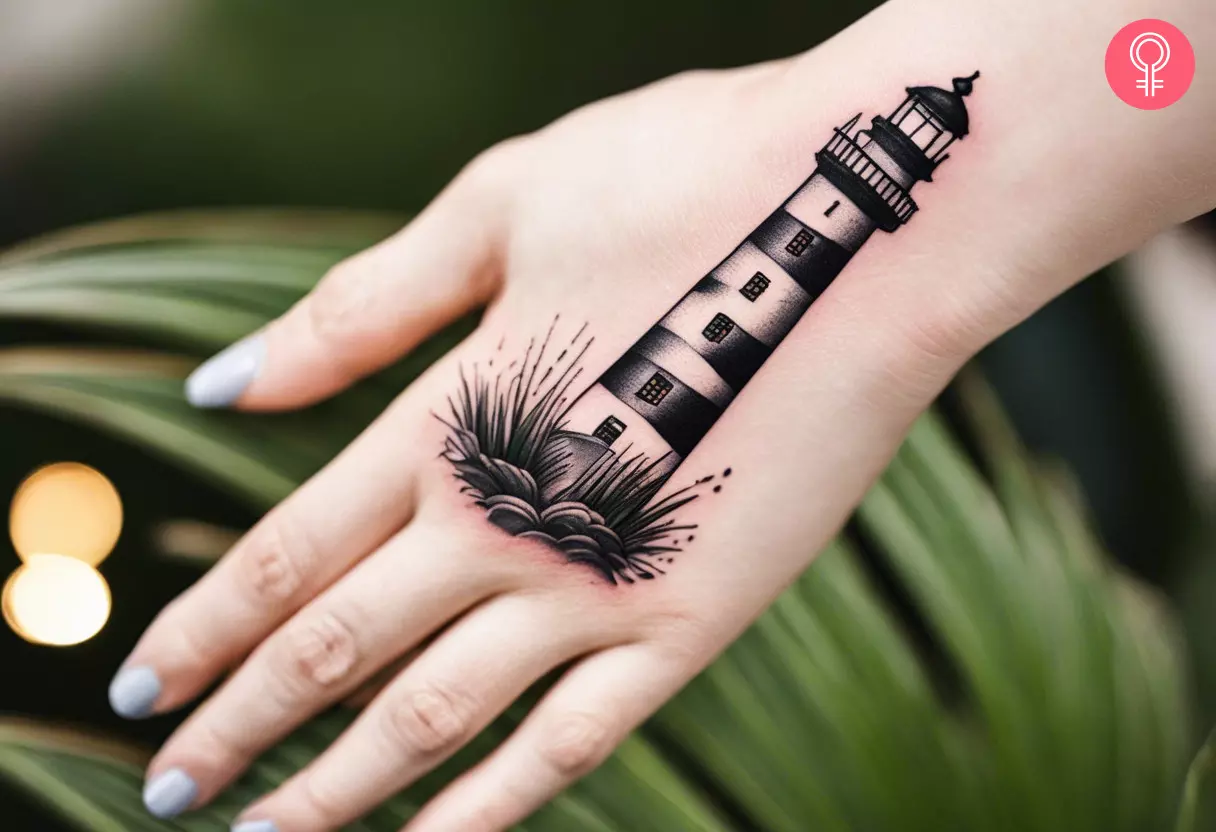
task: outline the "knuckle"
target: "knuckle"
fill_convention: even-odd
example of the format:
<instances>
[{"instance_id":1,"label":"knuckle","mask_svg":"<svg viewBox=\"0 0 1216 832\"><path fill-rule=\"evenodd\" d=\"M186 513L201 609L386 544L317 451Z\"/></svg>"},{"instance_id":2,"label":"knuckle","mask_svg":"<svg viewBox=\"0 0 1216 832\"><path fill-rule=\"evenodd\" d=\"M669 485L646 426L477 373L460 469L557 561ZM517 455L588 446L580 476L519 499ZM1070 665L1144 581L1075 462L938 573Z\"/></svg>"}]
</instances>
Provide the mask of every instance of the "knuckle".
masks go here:
<instances>
[{"instance_id":1,"label":"knuckle","mask_svg":"<svg viewBox=\"0 0 1216 832\"><path fill-rule=\"evenodd\" d=\"M334 789L331 779L320 776L316 773L310 771L302 777L299 790L304 809L308 816L326 826L336 825L343 814L343 796Z\"/></svg>"},{"instance_id":2,"label":"knuckle","mask_svg":"<svg viewBox=\"0 0 1216 832\"><path fill-rule=\"evenodd\" d=\"M465 171L471 178L493 178L516 159L521 151L527 144L527 136L514 136L500 141L477 154L467 165Z\"/></svg>"},{"instance_id":3,"label":"knuckle","mask_svg":"<svg viewBox=\"0 0 1216 832\"><path fill-rule=\"evenodd\" d=\"M454 193L467 192L483 195L486 191L503 189L519 168L525 150L530 144L528 136L515 136L501 141L482 151L469 161L454 180L452 189Z\"/></svg>"},{"instance_id":4,"label":"knuckle","mask_svg":"<svg viewBox=\"0 0 1216 832\"><path fill-rule=\"evenodd\" d=\"M544 763L564 777L581 777L596 768L612 750L611 735L603 719L589 714L581 713L569 713L558 718L545 736L539 749L540 756Z\"/></svg>"},{"instance_id":5,"label":"knuckle","mask_svg":"<svg viewBox=\"0 0 1216 832\"><path fill-rule=\"evenodd\" d=\"M411 691L388 708L388 735L398 747L417 753L428 755L452 749L466 737L470 729L473 709L469 698L439 686L432 685L420 690Z\"/></svg>"},{"instance_id":6,"label":"knuckle","mask_svg":"<svg viewBox=\"0 0 1216 832\"><path fill-rule=\"evenodd\" d=\"M710 626L703 614L679 607L657 611L646 621L645 637L647 641L654 641L674 645L699 643L704 641Z\"/></svg>"},{"instance_id":7,"label":"knuckle","mask_svg":"<svg viewBox=\"0 0 1216 832\"><path fill-rule=\"evenodd\" d=\"M324 691L338 686L349 677L359 658L358 641L352 628L331 611L290 625L284 630L280 658L271 661L274 675L297 697Z\"/></svg>"},{"instance_id":8,"label":"knuckle","mask_svg":"<svg viewBox=\"0 0 1216 832\"><path fill-rule=\"evenodd\" d=\"M680 85L686 88L698 85L703 85L720 77L721 73L716 70L705 68L691 68L680 71L669 77L668 82L673 86Z\"/></svg>"},{"instance_id":9,"label":"knuckle","mask_svg":"<svg viewBox=\"0 0 1216 832\"><path fill-rule=\"evenodd\" d=\"M728 625L724 619L711 617L708 612L678 607L656 612L645 620L641 631L634 635L639 646L660 658L664 666L678 670L687 675L692 675L709 664L721 649L738 634L740 628Z\"/></svg>"},{"instance_id":10,"label":"knuckle","mask_svg":"<svg viewBox=\"0 0 1216 832\"><path fill-rule=\"evenodd\" d=\"M370 249L336 264L319 283L304 303L307 327L322 344L342 346L352 339L360 336L382 296L381 285L388 275L370 266L373 261ZM335 360L341 359L342 352L338 351Z\"/></svg>"},{"instance_id":11,"label":"knuckle","mask_svg":"<svg viewBox=\"0 0 1216 832\"><path fill-rule=\"evenodd\" d=\"M241 586L248 591L256 603L281 603L292 598L300 591L306 564L313 562L316 553L311 538L305 529L279 513L271 513L260 523L246 543L238 559Z\"/></svg>"},{"instance_id":12,"label":"knuckle","mask_svg":"<svg viewBox=\"0 0 1216 832\"><path fill-rule=\"evenodd\" d=\"M199 617L195 606L186 604L187 595L173 601L163 610L154 626L161 645L160 651L163 655L172 656L176 666L186 668L199 668L208 667L217 653L215 640L208 638L205 632L207 621L205 616Z\"/></svg>"}]
</instances>

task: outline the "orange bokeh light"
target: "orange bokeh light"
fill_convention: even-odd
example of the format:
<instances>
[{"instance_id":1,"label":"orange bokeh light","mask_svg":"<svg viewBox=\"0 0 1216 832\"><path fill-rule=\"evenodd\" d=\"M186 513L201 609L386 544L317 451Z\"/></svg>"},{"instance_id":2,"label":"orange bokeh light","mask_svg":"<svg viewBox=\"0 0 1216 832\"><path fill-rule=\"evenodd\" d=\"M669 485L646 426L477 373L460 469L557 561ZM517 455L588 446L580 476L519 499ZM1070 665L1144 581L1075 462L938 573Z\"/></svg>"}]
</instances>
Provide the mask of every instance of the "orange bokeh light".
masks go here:
<instances>
[{"instance_id":1,"label":"orange bokeh light","mask_svg":"<svg viewBox=\"0 0 1216 832\"><path fill-rule=\"evenodd\" d=\"M38 470L22 483L12 501L9 526L12 542L22 560L27 561L34 554L51 553L76 559L95 567L114 549L122 529L123 509L117 490L105 476L91 467L78 463L65 462L49 465Z\"/></svg>"}]
</instances>

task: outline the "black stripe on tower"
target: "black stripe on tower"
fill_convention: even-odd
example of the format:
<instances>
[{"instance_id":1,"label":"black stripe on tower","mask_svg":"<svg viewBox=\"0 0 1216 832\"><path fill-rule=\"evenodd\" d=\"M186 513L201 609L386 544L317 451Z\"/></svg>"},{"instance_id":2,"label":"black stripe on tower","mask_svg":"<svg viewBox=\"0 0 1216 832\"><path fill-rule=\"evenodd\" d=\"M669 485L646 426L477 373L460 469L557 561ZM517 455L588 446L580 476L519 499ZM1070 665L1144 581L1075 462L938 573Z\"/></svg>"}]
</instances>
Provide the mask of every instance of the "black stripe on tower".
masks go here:
<instances>
[{"instance_id":1,"label":"black stripe on tower","mask_svg":"<svg viewBox=\"0 0 1216 832\"><path fill-rule=\"evenodd\" d=\"M657 324L638 340L631 349L661 367L681 366L680 360L696 362L701 358L694 346L679 335ZM728 389L730 385L721 383L723 379L718 379L721 389L713 389L707 390L703 387L698 391L721 408L728 406L733 396L733 391Z\"/></svg>"},{"instance_id":2,"label":"black stripe on tower","mask_svg":"<svg viewBox=\"0 0 1216 832\"><path fill-rule=\"evenodd\" d=\"M719 343L706 342L698 351L726 383L738 393L772 353L772 349L755 338L736 324L723 338Z\"/></svg>"},{"instance_id":3,"label":"black stripe on tower","mask_svg":"<svg viewBox=\"0 0 1216 832\"><path fill-rule=\"evenodd\" d=\"M673 341L686 344L702 357L705 361L734 392L738 393L772 353L772 348L752 336L734 321L730 321L730 329L717 341L711 341L703 332L687 341L664 326L654 326L637 343L636 349L644 355L662 355L662 351ZM718 282L711 277L697 284L698 289L708 280Z\"/></svg>"},{"instance_id":4,"label":"black stripe on tower","mask_svg":"<svg viewBox=\"0 0 1216 832\"><path fill-rule=\"evenodd\" d=\"M735 322L728 319L729 328L719 341L711 341L703 332L690 342L660 325L651 328L633 348L645 356L661 356L664 352L672 350L674 344L690 348L702 357L725 383L737 394L772 353L772 349L749 334Z\"/></svg>"},{"instance_id":5,"label":"black stripe on tower","mask_svg":"<svg viewBox=\"0 0 1216 832\"><path fill-rule=\"evenodd\" d=\"M671 374L631 349L601 377L600 383L614 395L644 418L681 457L687 456L710 429L722 413L722 409ZM639 394L647 389L651 394L648 399Z\"/></svg>"},{"instance_id":6,"label":"black stripe on tower","mask_svg":"<svg viewBox=\"0 0 1216 832\"><path fill-rule=\"evenodd\" d=\"M750 240L777 264L806 291L812 300L818 297L841 271L852 255L848 250L803 224L787 212L779 209L769 216L750 236Z\"/></svg>"}]
</instances>

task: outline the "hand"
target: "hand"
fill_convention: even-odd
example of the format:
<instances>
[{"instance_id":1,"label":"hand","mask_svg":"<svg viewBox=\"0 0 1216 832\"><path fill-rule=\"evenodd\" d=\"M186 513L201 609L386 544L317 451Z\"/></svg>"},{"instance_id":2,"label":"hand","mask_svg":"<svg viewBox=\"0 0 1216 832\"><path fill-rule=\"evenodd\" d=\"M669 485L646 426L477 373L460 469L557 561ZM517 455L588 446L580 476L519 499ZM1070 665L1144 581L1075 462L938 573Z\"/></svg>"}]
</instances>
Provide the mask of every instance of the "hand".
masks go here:
<instances>
[{"instance_id":1,"label":"hand","mask_svg":"<svg viewBox=\"0 0 1216 832\"><path fill-rule=\"evenodd\" d=\"M1074 41L1110 17L1103 2L1091 0L1084 14L1046 9L1033 22L911 0L893 4L804 58L739 70L685 75L577 112L536 134L507 142L477 159L402 233L339 266L297 308L197 372L188 388L193 402L253 410L294 408L325 398L388 363L466 310L490 304L479 330L411 387L347 450L258 524L209 575L164 611L133 652L113 686L114 705L129 716L181 707L229 671L232 675L171 738L150 766L149 805L168 815L209 801L264 748L407 655L409 660L327 753L243 814L242 832L322 832L347 823L434 767L551 669L570 666L511 738L410 821L412 831L504 829L588 770L720 651L804 566L840 524L893 452L908 426L970 354L1072 282L1164 226L1213 204L1213 174L1178 189L1175 169L1212 170L1193 108L1146 123L1111 96L1095 97L1066 59L1049 71L1028 71L1026 55ZM859 250L842 275L805 313L744 390L725 390L689 358L680 382L715 402L734 400L699 443L672 440L636 401L624 413L640 447L675 446L682 462L650 502L698 496L656 522L674 522L661 539L573 510L574 531L504 499L534 486L533 512L554 501L556 474L530 465L472 465L492 442L461 409L460 386L479 377L509 384L511 360L558 366L535 398L578 356L583 372L568 390L572 398L603 374L810 175L818 151L852 112L892 114L908 84L948 84L977 65L985 72L968 100L973 132L914 194L921 208L909 230L836 243ZM1068 139L1100 122L1118 136L1098 158ZM589 393L574 404L569 419L604 418L614 403ZM854 70L858 53L887 55L882 71ZM932 48L906 60L907 45L931 36ZM538 359L537 345L553 328L549 351ZM1170 151L1144 156L1146 144Z\"/></svg>"}]
</instances>

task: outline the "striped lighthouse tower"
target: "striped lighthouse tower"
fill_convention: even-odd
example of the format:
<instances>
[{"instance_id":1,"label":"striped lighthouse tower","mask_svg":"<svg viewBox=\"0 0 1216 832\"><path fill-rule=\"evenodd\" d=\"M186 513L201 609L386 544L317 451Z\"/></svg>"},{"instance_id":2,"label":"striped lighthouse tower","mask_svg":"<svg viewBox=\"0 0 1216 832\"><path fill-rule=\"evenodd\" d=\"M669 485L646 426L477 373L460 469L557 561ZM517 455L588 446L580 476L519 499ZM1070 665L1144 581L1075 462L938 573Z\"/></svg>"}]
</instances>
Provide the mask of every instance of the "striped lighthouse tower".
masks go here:
<instances>
[{"instance_id":1,"label":"striped lighthouse tower","mask_svg":"<svg viewBox=\"0 0 1216 832\"><path fill-rule=\"evenodd\" d=\"M953 90L914 86L889 117L875 116L867 129L859 128L860 114L838 129L816 156L817 167L810 177L724 260L704 277L572 405L560 441L566 462L564 473L546 487L547 496L557 496L612 451L662 460L655 473L668 474L688 455L818 296L822 294L876 228L893 233L918 210L909 192L918 180L928 181L952 142L967 135L969 120L964 100L978 74L953 80Z\"/></svg>"}]
</instances>

